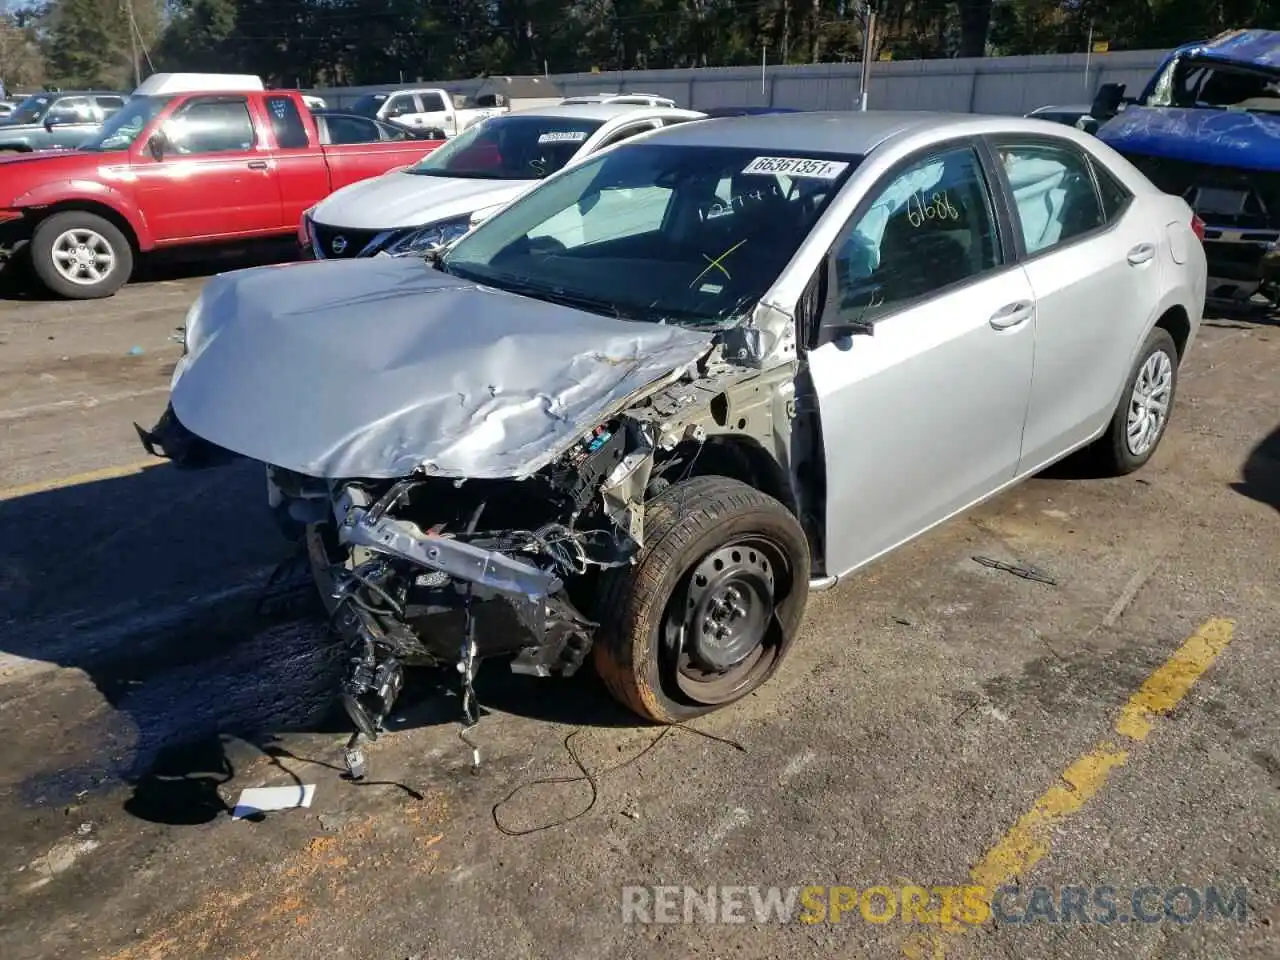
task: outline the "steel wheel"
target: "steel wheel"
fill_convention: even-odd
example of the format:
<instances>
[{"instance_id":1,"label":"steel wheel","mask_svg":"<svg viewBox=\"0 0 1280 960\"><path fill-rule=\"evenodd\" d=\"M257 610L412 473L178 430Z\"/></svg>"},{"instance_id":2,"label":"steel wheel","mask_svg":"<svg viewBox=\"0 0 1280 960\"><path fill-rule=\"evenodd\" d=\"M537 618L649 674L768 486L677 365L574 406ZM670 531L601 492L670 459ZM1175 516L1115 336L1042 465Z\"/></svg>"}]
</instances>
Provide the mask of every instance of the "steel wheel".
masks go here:
<instances>
[{"instance_id":1,"label":"steel wheel","mask_svg":"<svg viewBox=\"0 0 1280 960\"><path fill-rule=\"evenodd\" d=\"M1172 396L1174 369L1173 361L1165 351L1157 350L1150 355L1140 369L1131 393L1126 424L1126 446L1133 457L1143 457L1150 452L1160 437L1167 421Z\"/></svg>"},{"instance_id":2,"label":"steel wheel","mask_svg":"<svg viewBox=\"0 0 1280 960\"><path fill-rule=\"evenodd\" d=\"M51 255L54 267L61 276L70 282L82 286L91 286L99 283L111 274L115 267L116 259L112 246L102 235L93 230L85 228L74 228L63 231L53 241Z\"/></svg>"},{"instance_id":3,"label":"steel wheel","mask_svg":"<svg viewBox=\"0 0 1280 960\"><path fill-rule=\"evenodd\" d=\"M760 675L769 672L778 653L775 625L775 600L780 581L789 575L781 546L761 537L740 537L704 556L688 575L686 588L669 603L663 625L664 647L661 670L683 695L695 704L711 706L729 702L759 682Z\"/></svg>"}]
</instances>

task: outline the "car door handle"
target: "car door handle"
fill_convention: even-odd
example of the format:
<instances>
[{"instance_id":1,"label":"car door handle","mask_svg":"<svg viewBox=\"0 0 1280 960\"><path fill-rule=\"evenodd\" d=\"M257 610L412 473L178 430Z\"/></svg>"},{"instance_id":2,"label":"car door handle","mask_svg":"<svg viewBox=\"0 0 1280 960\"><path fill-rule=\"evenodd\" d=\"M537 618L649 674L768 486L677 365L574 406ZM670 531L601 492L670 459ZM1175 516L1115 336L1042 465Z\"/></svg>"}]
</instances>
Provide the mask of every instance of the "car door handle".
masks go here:
<instances>
[{"instance_id":1,"label":"car door handle","mask_svg":"<svg viewBox=\"0 0 1280 960\"><path fill-rule=\"evenodd\" d=\"M1027 321L1034 313L1034 303L1027 301L1017 301L1003 307L990 317L989 322L994 329L1001 330L1013 328Z\"/></svg>"},{"instance_id":2,"label":"car door handle","mask_svg":"<svg viewBox=\"0 0 1280 960\"><path fill-rule=\"evenodd\" d=\"M254 161L249 161L247 165L249 169L260 170L265 170L269 168L269 163L264 160L256 160Z\"/></svg>"},{"instance_id":3,"label":"car door handle","mask_svg":"<svg viewBox=\"0 0 1280 960\"><path fill-rule=\"evenodd\" d=\"M1139 265L1148 262L1154 258L1156 251L1155 245L1150 243L1143 243L1136 246L1129 251L1127 255L1128 262L1132 265Z\"/></svg>"}]
</instances>

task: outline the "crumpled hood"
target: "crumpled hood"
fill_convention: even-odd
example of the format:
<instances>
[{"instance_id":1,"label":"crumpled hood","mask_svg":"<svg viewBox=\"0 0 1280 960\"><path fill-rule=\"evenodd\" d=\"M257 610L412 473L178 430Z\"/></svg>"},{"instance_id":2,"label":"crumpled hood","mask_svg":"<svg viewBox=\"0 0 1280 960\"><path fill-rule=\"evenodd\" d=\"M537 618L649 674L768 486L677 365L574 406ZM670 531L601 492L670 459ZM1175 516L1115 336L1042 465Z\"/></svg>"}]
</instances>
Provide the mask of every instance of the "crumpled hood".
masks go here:
<instances>
[{"instance_id":1,"label":"crumpled hood","mask_svg":"<svg viewBox=\"0 0 1280 960\"><path fill-rule=\"evenodd\" d=\"M244 456L318 478L398 478L423 466L434 475L477 478L525 477L561 454L571 443L645 388L682 370L709 348L712 336L678 327L617 320L483 287L434 270L415 258L370 258L253 268L217 276L208 282L188 317L187 353L174 373L170 403L181 424L203 439Z\"/></svg>"},{"instance_id":2,"label":"crumpled hood","mask_svg":"<svg viewBox=\"0 0 1280 960\"><path fill-rule=\"evenodd\" d=\"M510 200L538 182L442 177L394 172L354 183L336 192L317 205L311 216L315 221L333 227L367 230L385 230L425 225L441 220L470 215L473 211Z\"/></svg>"},{"instance_id":3,"label":"crumpled hood","mask_svg":"<svg viewBox=\"0 0 1280 960\"><path fill-rule=\"evenodd\" d=\"M1097 138L1123 153L1147 155L1191 162L1268 171L1280 170L1280 115L1253 112L1205 109L1130 106L1099 129Z\"/></svg>"}]
</instances>

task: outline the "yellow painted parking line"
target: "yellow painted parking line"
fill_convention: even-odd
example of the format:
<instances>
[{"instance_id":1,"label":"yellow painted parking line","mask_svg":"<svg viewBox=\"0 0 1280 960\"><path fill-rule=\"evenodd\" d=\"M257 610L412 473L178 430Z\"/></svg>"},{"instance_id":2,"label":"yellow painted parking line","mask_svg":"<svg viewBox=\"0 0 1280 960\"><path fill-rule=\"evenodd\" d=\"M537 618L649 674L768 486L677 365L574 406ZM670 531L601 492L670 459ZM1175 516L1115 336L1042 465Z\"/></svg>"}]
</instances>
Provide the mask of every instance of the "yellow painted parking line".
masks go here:
<instances>
[{"instance_id":1,"label":"yellow painted parking line","mask_svg":"<svg viewBox=\"0 0 1280 960\"><path fill-rule=\"evenodd\" d=\"M120 478L141 473L148 469L169 462L164 459L154 457L147 460L119 466L103 468L65 477L35 482L0 490L0 502L90 483Z\"/></svg>"},{"instance_id":2,"label":"yellow painted parking line","mask_svg":"<svg viewBox=\"0 0 1280 960\"><path fill-rule=\"evenodd\" d=\"M1102 789L1111 773L1128 761L1129 749L1145 740L1153 729L1153 720L1170 712L1229 644L1235 627L1232 620L1219 618L1208 621L1148 678L1123 707L1113 729L1115 738L1104 740L1065 769L1060 782L1049 788L970 871L970 882L989 898L999 886L1013 882L1049 853L1053 832L1063 821L1086 805ZM975 927L951 920L931 931L912 935L903 943L902 954L909 960L944 960L950 941Z\"/></svg>"}]
</instances>

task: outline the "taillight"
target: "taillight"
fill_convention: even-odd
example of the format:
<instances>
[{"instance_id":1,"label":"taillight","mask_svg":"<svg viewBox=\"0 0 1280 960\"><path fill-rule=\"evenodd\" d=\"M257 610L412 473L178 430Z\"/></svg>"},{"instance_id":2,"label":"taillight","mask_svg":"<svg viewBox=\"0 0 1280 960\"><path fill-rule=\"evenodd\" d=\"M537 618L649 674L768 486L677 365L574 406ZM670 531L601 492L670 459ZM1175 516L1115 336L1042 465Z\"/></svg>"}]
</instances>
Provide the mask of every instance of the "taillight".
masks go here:
<instances>
[{"instance_id":1,"label":"taillight","mask_svg":"<svg viewBox=\"0 0 1280 960\"><path fill-rule=\"evenodd\" d=\"M1205 239L1206 223L1197 215L1193 214L1191 225L1193 231L1199 240L1203 243Z\"/></svg>"}]
</instances>

